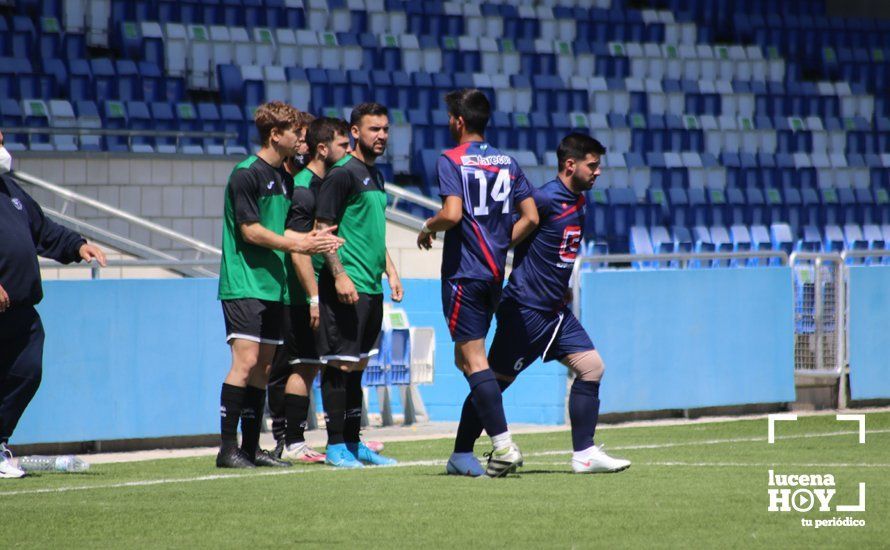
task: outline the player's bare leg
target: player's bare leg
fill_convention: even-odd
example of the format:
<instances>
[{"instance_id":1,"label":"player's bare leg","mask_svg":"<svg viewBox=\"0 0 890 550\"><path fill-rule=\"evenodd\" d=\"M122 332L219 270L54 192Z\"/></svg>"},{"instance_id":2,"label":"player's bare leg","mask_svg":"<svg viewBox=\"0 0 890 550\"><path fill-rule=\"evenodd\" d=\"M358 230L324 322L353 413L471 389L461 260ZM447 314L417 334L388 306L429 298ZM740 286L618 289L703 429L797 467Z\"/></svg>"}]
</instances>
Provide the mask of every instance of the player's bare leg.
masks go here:
<instances>
[{"instance_id":1,"label":"player's bare leg","mask_svg":"<svg viewBox=\"0 0 890 550\"><path fill-rule=\"evenodd\" d=\"M572 468L575 473L604 473L617 472L627 469L631 465L630 461L611 457L604 452L602 445L598 446L594 445L594 435L599 413L599 388L605 368L602 359L595 349L569 354L560 361L577 375L570 390L569 401L569 409L573 446Z\"/></svg>"}]
</instances>

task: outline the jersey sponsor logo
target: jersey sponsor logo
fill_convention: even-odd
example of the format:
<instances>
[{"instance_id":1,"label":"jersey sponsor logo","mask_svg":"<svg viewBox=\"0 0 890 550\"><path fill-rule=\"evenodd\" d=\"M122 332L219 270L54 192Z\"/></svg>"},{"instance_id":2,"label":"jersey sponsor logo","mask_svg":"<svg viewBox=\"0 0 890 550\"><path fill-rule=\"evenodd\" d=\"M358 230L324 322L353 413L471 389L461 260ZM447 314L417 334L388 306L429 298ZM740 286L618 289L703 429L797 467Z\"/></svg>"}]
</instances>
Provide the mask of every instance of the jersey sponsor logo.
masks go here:
<instances>
[{"instance_id":1,"label":"jersey sponsor logo","mask_svg":"<svg viewBox=\"0 0 890 550\"><path fill-rule=\"evenodd\" d=\"M22 211L23 209L23 203L17 198L12 198L11 201L13 205L17 210Z\"/></svg>"},{"instance_id":2,"label":"jersey sponsor logo","mask_svg":"<svg viewBox=\"0 0 890 550\"><path fill-rule=\"evenodd\" d=\"M572 267L579 251L582 237L581 227L576 225L569 225L564 230L562 241L559 250L559 258L563 263L557 264L557 267L567 269Z\"/></svg>"},{"instance_id":3,"label":"jersey sponsor logo","mask_svg":"<svg viewBox=\"0 0 890 550\"><path fill-rule=\"evenodd\" d=\"M372 181L370 177L365 177L362 182L364 186L368 186L371 182Z\"/></svg>"},{"instance_id":4,"label":"jersey sponsor logo","mask_svg":"<svg viewBox=\"0 0 890 550\"><path fill-rule=\"evenodd\" d=\"M270 181L267 185L267 189L271 190L274 187L275 183L274 181Z\"/></svg>"},{"instance_id":5,"label":"jersey sponsor logo","mask_svg":"<svg viewBox=\"0 0 890 550\"><path fill-rule=\"evenodd\" d=\"M488 156L474 155L465 155L460 157L461 164L465 166L507 166L511 164L511 158L506 155L492 155Z\"/></svg>"}]
</instances>

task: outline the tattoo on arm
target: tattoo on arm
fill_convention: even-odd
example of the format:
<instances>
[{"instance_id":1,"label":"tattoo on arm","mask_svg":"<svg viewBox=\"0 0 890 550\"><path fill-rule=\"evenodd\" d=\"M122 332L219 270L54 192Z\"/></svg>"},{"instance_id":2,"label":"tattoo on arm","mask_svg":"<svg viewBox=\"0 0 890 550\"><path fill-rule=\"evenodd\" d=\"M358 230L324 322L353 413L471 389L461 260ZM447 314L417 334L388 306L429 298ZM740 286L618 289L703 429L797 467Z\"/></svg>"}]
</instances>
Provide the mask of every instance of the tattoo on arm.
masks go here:
<instances>
[{"instance_id":1,"label":"tattoo on arm","mask_svg":"<svg viewBox=\"0 0 890 550\"><path fill-rule=\"evenodd\" d=\"M344 272L345 270L337 252L333 252L324 254L325 261L333 277L335 277ZM316 229L319 231L334 225L327 220L317 220L317 224Z\"/></svg>"}]
</instances>

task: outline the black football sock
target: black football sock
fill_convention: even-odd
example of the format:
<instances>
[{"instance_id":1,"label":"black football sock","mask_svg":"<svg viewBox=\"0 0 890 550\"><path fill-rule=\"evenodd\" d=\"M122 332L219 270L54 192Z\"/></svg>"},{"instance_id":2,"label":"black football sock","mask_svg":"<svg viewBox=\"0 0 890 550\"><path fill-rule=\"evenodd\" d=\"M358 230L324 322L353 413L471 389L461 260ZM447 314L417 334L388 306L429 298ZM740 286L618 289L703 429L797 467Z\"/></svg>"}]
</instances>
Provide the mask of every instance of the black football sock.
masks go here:
<instances>
[{"instance_id":1,"label":"black football sock","mask_svg":"<svg viewBox=\"0 0 890 550\"><path fill-rule=\"evenodd\" d=\"M221 391L220 402L221 446L223 450L237 448L238 444L237 436L238 426L245 395L245 388L235 386L223 383Z\"/></svg>"},{"instance_id":2,"label":"black football sock","mask_svg":"<svg viewBox=\"0 0 890 550\"><path fill-rule=\"evenodd\" d=\"M284 394L286 421L285 441L287 445L304 442L305 440L304 433L307 423L310 401L308 396L304 396L293 394Z\"/></svg>"},{"instance_id":3,"label":"black football sock","mask_svg":"<svg viewBox=\"0 0 890 550\"><path fill-rule=\"evenodd\" d=\"M344 426L346 403L346 394L344 373L335 367L327 367L323 369L321 390L326 422L326 428L328 439L328 445L344 444Z\"/></svg>"},{"instance_id":4,"label":"black football sock","mask_svg":"<svg viewBox=\"0 0 890 550\"><path fill-rule=\"evenodd\" d=\"M362 385L363 371L347 372L345 376L346 382L346 411L344 427L344 439L347 444L353 443L357 444L360 440L361 418L363 398Z\"/></svg>"},{"instance_id":5,"label":"black football sock","mask_svg":"<svg viewBox=\"0 0 890 550\"><path fill-rule=\"evenodd\" d=\"M244 406L242 407L241 418L242 442L241 449L251 461L253 460L259 447L259 440L264 409L264 405L266 393L265 388L257 388L249 385L245 390Z\"/></svg>"}]
</instances>

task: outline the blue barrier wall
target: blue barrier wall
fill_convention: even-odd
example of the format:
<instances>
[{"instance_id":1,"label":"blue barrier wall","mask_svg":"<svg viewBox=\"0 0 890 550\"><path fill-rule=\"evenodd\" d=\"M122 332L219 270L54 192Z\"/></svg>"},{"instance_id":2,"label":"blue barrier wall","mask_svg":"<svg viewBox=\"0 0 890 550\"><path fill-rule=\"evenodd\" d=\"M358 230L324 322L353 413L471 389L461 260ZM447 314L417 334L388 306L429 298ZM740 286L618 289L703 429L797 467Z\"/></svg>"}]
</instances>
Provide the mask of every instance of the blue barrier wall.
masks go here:
<instances>
[{"instance_id":1,"label":"blue barrier wall","mask_svg":"<svg viewBox=\"0 0 890 550\"><path fill-rule=\"evenodd\" d=\"M37 395L25 414L13 437L15 444L191 435L219 432L219 390L230 363L220 305L214 301L218 282L214 279L162 280L51 281L44 284L46 297L39 307L46 333L43 381Z\"/></svg>"},{"instance_id":2,"label":"blue barrier wall","mask_svg":"<svg viewBox=\"0 0 890 550\"><path fill-rule=\"evenodd\" d=\"M850 390L852 399L865 399L890 398L890 348L888 342L890 331L890 267L882 266L854 266L849 268L849 338Z\"/></svg>"},{"instance_id":3,"label":"blue barrier wall","mask_svg":"<svg viewBox=\"0 0 890 550\"><path fill-rule=\"evenodd\" d=\"M16 431L13 442L18 444L205 434L218 432L219 389L230 363L220 305L216 300L216 279L48 281L44 284L45 298L39 307L47 335L42 385ZM457 420L468 386L453 364L452 345L441 313L439 280L405 280L406 301L404 305L414 326L434 326L437 336L435 384L420 388L432 420ZM565 374L562 365L549 365L532 369L504 396L509 421L557 424L564 420Z\"/></svg>"},{"instance_id":4,"label":"blue barrier wall","mask_svg":"<svg viewBox=\"0 0 890 550\"><path fill-rule=\"evenodd\" d=\"M764 268L760 269L721 269L601 272L584 274L582 281L582 322L590 333L606 364L606 372L601 392L602 412L613 412L689 408L771 402L789 402L795 399L793 372L793 317L791 275L789 268Z\"/></svg>"},{"instance_id":5,"label":"blue barrier wall","mask_svg":"<svg viewBox=\"0 0 890 550\"><path fill-rule=\"evenodd\" d=\"M230 363L220 307L215 298L217 281L212 279L152 280L51 281L45 284L46 298L39 308L48 334L43 384L13 438L18 444L106 439L139 438L215 433L218 429L218 390ZM608 364L602 394L603 412L685 408L794 400L792 294L788 268L767 269L601 272L583 276L584 323ZM453 365L452 347L441 311L439 280L405 280L406 308L413 326L434 326L437 336L435 383L420 390L433 420L457 420L468 385ZM504 401L509 422L564 423L565 368L556 363L534 365L507 391Z\"/></svg>"}]
</instances>

